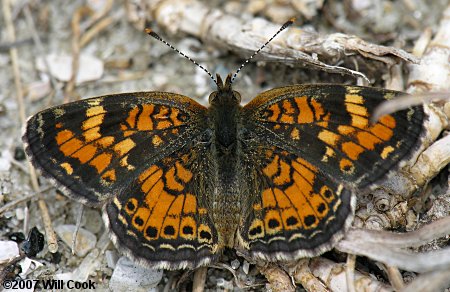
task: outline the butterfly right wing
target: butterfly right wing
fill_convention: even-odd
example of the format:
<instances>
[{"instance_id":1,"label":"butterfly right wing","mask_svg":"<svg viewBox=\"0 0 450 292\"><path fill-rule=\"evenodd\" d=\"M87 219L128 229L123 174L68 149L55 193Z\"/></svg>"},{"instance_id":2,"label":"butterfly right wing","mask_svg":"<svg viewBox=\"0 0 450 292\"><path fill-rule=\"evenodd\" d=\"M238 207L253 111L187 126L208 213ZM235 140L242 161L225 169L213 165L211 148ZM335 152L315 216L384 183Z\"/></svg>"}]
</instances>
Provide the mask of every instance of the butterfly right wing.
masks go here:
<instances>
[{"instance_id":1,"label":"butterfly right wing","mask_svg":"<svg viewBox=\"0 0 450 292\"><path fill-rule=\"evenodd\" d=\"M400 111L381 117L378 122L370 124L371 113L380 103L402 93L388 90L365 87L321 84L317 85L297 85L273 89L260 94L243 108L242 131L246 136L242 141L243 163L247 172L242 176L256 178L248 188L251 200L248 204L250 207L239 231L241 245L247 248L253 256L271 261L292 260L307 256L315 256L330 249L343 234L353 218L354 208L354 193L356 189L366 190L376 185L391 172L416 153L424 136L424 123L427 118L423 108L419 106Z\"/></svg>"}]
</instances>

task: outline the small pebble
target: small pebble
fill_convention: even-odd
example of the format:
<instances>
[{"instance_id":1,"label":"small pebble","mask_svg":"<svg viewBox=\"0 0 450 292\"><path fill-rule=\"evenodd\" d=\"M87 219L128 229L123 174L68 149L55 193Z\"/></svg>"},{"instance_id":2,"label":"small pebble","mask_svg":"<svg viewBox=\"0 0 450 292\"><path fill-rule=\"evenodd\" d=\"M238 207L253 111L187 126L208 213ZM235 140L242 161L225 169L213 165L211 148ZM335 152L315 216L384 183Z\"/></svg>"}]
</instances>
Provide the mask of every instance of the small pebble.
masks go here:
<instances>
[{"instance_id":1,"label":"small pebble","mask_svg":"<svg viewBox=\"0 0 450 292\"><path fill-rule=\"evenodd\" d=\"M128 291L148 291L152 288L156 287L161 280L163 275L163 270L158 270L145 268L136 264L129 259L125 257L121 257L118 261L115 269L111 277L109 285L110 290L117 292Z\"/></svg>"},{"instance_id":2,"label":"small pebble","mask_svg":"<svg viewBox=\"0 0 450 292\"><path fill-rule=\"evenodd\" d=\"M17 243L20 243L24 241L25 239L25 235L21 232L14 232L7 234L7 237L11 240Z\"/></svg>"},{"instance_id":3,"label":"small pebble","mask_svg":"<svg viewBox=\"0 0 450 292\"><path fill-rule=\"evenodd\" d=\"M21 221L24 220L25 215L24 212L23 208L17 208L15 211L17 220Z\"/></svg>"},{"instance_id":4,"label":"small pebble","mask_svg":"<svg viewBox=\"0 0 450 292\"><path fill-rule=\"evenodd\" d=\"M249 270L249 267L250 265L248 261L244 260L243 266L242 269L243 267L243 272L246 274L248 274Z\"/></svg>"},{"instance_id":5,"label":"small pebble","mask_svg":"<svg viewBox=\"0 0 450 292\"><path fill-rule=\"evenodd\" d=\"M75 248L75 254L78 256L83 257L91 250L95 247L97 239L95 235L89 231L83 228L79 228L76 241ZM58 235L64 242L67 246L72 247L72 241L73 235L76 229L76 225L60 225L55 228L55 230Z\"/></svg>"},{"instance_id":6,"label":"small pebble","mask_svg":"<svg viewBox=\"0 0 450 292\"><path fill-rule=\"evenodd\" d=\"M218 278L216 283L217 287L220 287L226 290L233 290L233 283L232 281L228 281L222 278Z\"/></svg>"},{"instance_id":7,"label":"small pebble","mask_svg":"<svg viewBox=\"0 0 450 292\"><path fill-rule=\"evenodd\" d=\"M96 248L95 248L89 252L84 258L78 267L72 272L73 276L73 280L83 282L87 281L90 275L100 267L102 259L102 257L100 257L100 250Z\"/></svg>"},{"instance_id":8,"label":"small pebble","mask_svg":"<svg viewBox=\"0 0 450 292\"><path fill-rule=\"evenodd\" d=\"M0 171L9 171L11 167L11 161L13 157L9 151L10 150L5 150L0 153Z\"/></svg>"},{"instance_id":9,"label":"small pebble","mask_svg":"<svg viewBox=\"0 0 450 292\"><path fill-rule=\"evenodd\" d=\"M103 221L100 214L98 210L94 209L85 208L83 216L84 217L86 221L85 220L84 228L91 232L95 234L101 231L101 230L104 225Z\"/></svg>"},{"instance_id":10,"label":"small pebble","mask_svg":"<svg viewBox=\"0 0 450 292\"><path fill-rule=\"evenodd\" d=\"M105 253L106 260L107 262L107 266L112 269L115 269L118 259L118 256L116 252L109 250L108 249Z\"/></svg>"},{"instance_id":11,"label":"small pebble","mask_svg":"<svg viewBox=\"0 0 450 292\"><path fill-rule=\"evenodd\" d=\"M29 257L34 257L40 252L43 250L45 242L45 238L43 234L35 227L33 227L30 231L27 238L21 245L21 250Z\"/></svg>"},{"instance_id":12,"label":"small pebble","mask_svg":"<svg viewBox=\"0 0 450 292\"><path fill-rule=\"evenodd\" d=\"M28 274L35 272L37 269L44 266L43 264L35 260L33 260L27 257L25 257L20 263L21 268L22 270L20 274L21 278L26 278Z\"/></svg>"},{"instance_id":13,"label":"small pebble","mask_svg":"<svg viewBox=\"0 0 450 292\"><path fill-rule=\"evenodd\" d=\"M79 68L78 73L76 77L76 84L78 84L89 81L94 81L100 79L103 74L104 68L103 61L91 55L84 54L80 54L79 59ZM60 53L62 54L50 54L45 57L49 66L50 74L54 76L58 80L67 82L71 79L72 75L72 57L71 55ZM39 71L46 72L47 68L43 56L36 58L36 67Z\"/></svg>"},{"instance_id":14,"label":"small pebble","mask_svg":"<svg viewBox=\"0 0 450 292\"><path fill-rule=\"evenodd\" d=\"M239 260L236 259L231 262L231 267L235 270L239 268L240 264Z\"/></svg>"}]
</instances>

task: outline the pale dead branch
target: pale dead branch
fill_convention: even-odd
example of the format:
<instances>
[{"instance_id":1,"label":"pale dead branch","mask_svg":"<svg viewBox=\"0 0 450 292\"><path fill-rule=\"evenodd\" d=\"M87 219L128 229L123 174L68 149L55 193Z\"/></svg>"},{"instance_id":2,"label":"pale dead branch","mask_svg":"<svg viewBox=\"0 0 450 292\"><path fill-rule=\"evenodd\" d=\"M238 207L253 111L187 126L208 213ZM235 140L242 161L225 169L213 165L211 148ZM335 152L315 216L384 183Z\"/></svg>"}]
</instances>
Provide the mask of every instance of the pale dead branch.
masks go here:
<instances>
[{"instance_id":1,"label":"pale dead branch","mask_svg":"<svg viewBox=\"0 0 450 292\"><path fill-rule=\"evenodd\" d=\"M176 34L180 32L191 34L206 43L214 44L217 48L233 50L245 58L255 51L281 26L260 18L254 18L247 21L217 9L212 8L199 1L185 0L181 1L167 0L148 0L142 2L140 7L148 8L148 12L163 30ZM360 38L339 33L327 35L322 35L316 32L299 28L290 28L268 46L260 55L258 60L273 61L310 67L334 73L347 74L367 79L364 75L356 71L344 67L329 65L334 64L350 55L359 55L364 57L367 61L372 60L380 61L389 65L395 64L401 60L409 62L417 63L418 59L412 55L400 49L372 44L364 41ZM132 6L128 4L129 14L142 30L142 21L138 16L137 12L130 12Z\"/></svg>"},{"instance_id":2,"label":"pale dead branch","mask_svg":"<svg viewBox=\"0 0 450 292\"><path fill-rule=\"evenodd\" d=\"M420 253L414 253L402 248L415 247L423 245L434 239L450 235L450 216L448 216L428 224L414 231L403 233L399 233L362 229L350 229L347 233L344 239L339 242L336 247L340 251L348 253L366 256L372 259L383 262L388 265L398 267L405 270L417 272L426 272L441 269L446 269L450 267L450 248L445 248L435 251Z\"/></svg>"},{"instance_id":3,"label":"pale dead branch","mask_svg":"<svg viewBox=\"0 0 450 292\"><path fill-rule=\"evenodd\" d=\"M313 275L320 279L331 291L348 291L348 288L346 278L346 271L345 264L341 263L336 263L322 257L311 258L309 266ZM393 289L387 285L375 279L369 275L365 275L355 270L353 284L356 291L381 291L385 292L389 291L393 291Z\"/></svg>"}]
</instances>

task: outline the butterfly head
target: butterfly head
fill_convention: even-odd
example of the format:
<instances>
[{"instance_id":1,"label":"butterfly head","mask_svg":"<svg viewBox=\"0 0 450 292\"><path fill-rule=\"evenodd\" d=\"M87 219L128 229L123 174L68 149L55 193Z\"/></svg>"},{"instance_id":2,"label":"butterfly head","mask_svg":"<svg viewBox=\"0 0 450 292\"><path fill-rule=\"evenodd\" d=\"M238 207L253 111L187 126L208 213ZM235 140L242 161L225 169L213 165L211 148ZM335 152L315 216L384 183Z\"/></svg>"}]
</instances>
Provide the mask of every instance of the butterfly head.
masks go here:
<instances>
[{"instance_id":1,"label":"butterfly head","mask_svg":"<svg viewBox=\"0 0 450 292\"><path fill-rule=\"evenodd\" d=\"M218 73L216 76L217 91L212 92L209 97L209 102L211 105L226 104L239 104L241 100L241 95L236 91L232 90L232 81L231 74L228 75L224 83L220 75Z\"/></svg>"}]
</instances>

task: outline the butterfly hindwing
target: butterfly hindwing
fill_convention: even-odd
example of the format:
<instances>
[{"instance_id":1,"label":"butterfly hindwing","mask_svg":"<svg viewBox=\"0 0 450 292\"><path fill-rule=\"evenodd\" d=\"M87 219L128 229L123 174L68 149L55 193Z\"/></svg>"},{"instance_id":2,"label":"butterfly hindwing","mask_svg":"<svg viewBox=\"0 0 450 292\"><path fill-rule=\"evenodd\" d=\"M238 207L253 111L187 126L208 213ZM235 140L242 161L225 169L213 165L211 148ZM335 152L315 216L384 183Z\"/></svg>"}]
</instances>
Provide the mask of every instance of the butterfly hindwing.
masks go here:
<instances>
[{"instance_id":1,"label":"butterfly hindwing","mask_svg":"<svg viewBox=\"0 0 450 292\"><path fill-rule=\"evenodd\" d=\"M219 256L218 249L218 236L217 231L212 221L208 201L208 195L213 191L212 178L206 171L211 163L208 155L198 155L205 152L204 145L200 143L191 147L184 147L168 156L161 161L151 165L139 174L139 178L117 195L111 202L107 203L104 209L105 221L111 230L114 242L131 257L147 265L154 267L176 269L189 267L194 268L200 265L205 265L213 261Z\"/></svg>"},{"instance_id":2,"label":"butterfly hindwing","mask_svg":"<svg viewBox=\"0 0 450 292\"><path fill-rule=\"evenodd\" d=\"M246 247L254 257L269 261L290 260L308 256L316 256L331 248L336 241L342 237L344 232L352 221L354 209L354 198L351 192L341 184L324 175L317 167L311 164L301 157L291 154L277 147L266 147L259 145L258 150L260 159L249 163L247 177L255 177L256 179L250 188L253 200L241 227L238 232L242 245Z\"/></svg>"}]
</instances>

